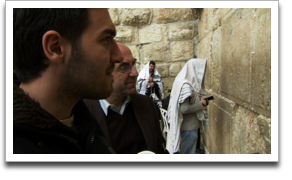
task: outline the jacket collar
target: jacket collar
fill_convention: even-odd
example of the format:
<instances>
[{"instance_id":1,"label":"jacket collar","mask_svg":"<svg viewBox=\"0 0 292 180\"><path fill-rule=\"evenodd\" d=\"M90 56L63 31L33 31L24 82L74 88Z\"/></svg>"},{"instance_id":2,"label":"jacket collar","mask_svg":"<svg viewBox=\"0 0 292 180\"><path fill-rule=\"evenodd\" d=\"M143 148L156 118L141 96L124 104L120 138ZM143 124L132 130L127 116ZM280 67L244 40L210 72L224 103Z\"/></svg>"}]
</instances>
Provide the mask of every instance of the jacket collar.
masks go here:
<instances>
[{"instance_id":1,"label":"jacket collar","mask_svg":"<svg viewBox=\"0 0 292 180\"><path fill-rule=\"evenodd\" d=\"M14 84L13 89L13 121L16 123L25 125L38 128L50 128L56 125L56 122L59 121L42 108L41 109L40 103L29 97L22 89L17 86L19 85Z\"/></svg>"}]
</instances>

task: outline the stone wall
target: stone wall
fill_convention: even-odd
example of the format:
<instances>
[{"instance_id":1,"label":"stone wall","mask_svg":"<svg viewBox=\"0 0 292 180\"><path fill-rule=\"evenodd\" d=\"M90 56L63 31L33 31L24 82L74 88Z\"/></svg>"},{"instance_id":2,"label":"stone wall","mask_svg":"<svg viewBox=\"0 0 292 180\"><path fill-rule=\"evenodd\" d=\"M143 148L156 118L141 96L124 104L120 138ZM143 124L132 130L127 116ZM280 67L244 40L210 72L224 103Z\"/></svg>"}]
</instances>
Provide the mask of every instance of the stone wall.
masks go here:
<instances>
[{"instance_id":1,"label":"stone wall","mask_svg":"<svg viewBox=\"0 0 292 180\"><path fill-rule=\"evenodd\" d=\"M117 32L116 41L126 44L131 50L134 56L137 60L137 68L138 72L150 61L152 60L156 62L156 66L164 81L164 89L165 97L169 94L167 91L172 88L172 85L176 76L179 72L185 63L195 55L195 42L197 42L198 36L198 16L195 10L186 8L182 9L170 8L171 9L159 8L132 9L122 8L111 8L109 10L111 18L116 26Z\"/></svg>"},{"instance_id":2,"label":"stone wall","mask_svg":"<svg viewBox=\"0 0 292 180\"><path fill-rule=\"evenodd\" d=\"M199 33L196 55L200 58L204 58L208 60L204 82L205 87L209 95L215 95L215 100L209 105L209 122L202 125L202 139L206 151L210 153L225 153L229 154L246 153L271 153L271 49L271 9L203 9L199 19Z\"/></svg>"},{"instance_id":3,"label":"stone wall","mask_svg":"<svg viewBox=\"0 0 292 180\"><path fill-rule=\"evenodd\" d=\"M185 63L195 55L199 58L208 59L204 81L204 85L208 95L213 95L215 98L208 107L210 121L201 123L201 148L204 148L206 153L218 154L271 153L271 27L271 9L227 9L223 8L211 9L172 9L158 8L156 9L110 9L110 15L117 29L116 40L129 46L138 62L137 67L138 71L150 60L155 61L158 70L162 76L165 83L165 95L168 95L167 90L172 88L173 81Z\"/></svg>"}]
</instances>

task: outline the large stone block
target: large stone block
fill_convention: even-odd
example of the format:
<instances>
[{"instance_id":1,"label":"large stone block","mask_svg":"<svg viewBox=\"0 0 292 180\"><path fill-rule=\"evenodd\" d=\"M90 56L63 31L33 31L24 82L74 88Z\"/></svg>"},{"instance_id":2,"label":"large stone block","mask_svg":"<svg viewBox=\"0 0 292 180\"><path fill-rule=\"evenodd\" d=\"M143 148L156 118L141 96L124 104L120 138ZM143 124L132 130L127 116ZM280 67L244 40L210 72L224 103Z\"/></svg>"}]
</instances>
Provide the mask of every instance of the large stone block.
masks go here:
<instances>
[{"instance_id":1,"label":"large stone block","mask_svg":"<svg viewBox=\"0 0 292 180\"><path fill-rule=\"evenodd\" d=\"M174 22L180 20L182 21L195 20L196 17L194 11L193 13L192 9L186 8L156 8L155 10L154 8L155 19L157 23L165 23Z\"/></svg>"},{"instance_id":2,"label":"large stone block","mask_svg":"<svg viewBox=\"0 0 292 180\"><path fill-rule=\"evenodd\" d=\"M214 103L210 103L209 106L209 126L208 137L209 141L207 146L209 147L208 149L209 153L214 154L230 154L230 129L231 121L232 117L231 114L222 109Z\"/></svg>"},{"instance_id":3,"label":"large stone block","mask_svg":"<svg viewBox=\"0 0 292 180\"><path fill-rule=\"evenodd\" d=\"M239 108L235 111L233 119L231 125L231 153L234 154L249 154L254 153L267 154L271 154L271 146L270 125L270 120L239 105Z\"/></svg>"},{"instance_id":4,"label":"large stone block","mask_svg":"<svg viewBox=\"0 0 292 180\"><path fill-rule=\"evenodd\" d=\"M150 61L161 62L169 62L170 60L169 50L169 46L168 42L162 42L158 43L154 43L145 45L142 46L142 50L143 64L145 64Z\"/></svg>"},{"instance_id":5,"label":"large stone block","mask_svg":"<svg viewBox=\"0 0 292 180\"><path fill-rule=\"evenodd\" d=\"M126 43L138 44L138 29L137 27L125 26L118 26L116 27L117 33L117 34L115 38L115 39L117 42Z\"/></svg>"},{"instance_id":6,"label":"large stone block","mask_svg":"<svg viewBox=\"0 0 292 180\"><path fill-rule=\"evenodd\" d=\"M119 25L120 23L118 9L116 8L110 8L109 11L110 16L112 21L115 25Z\"/></svg>"},{"instance_id":7,"label":"large stone block","mask_svg":"<svg viewBox=\"0 0 292 180\"><path fill-rule=\"evenodd\" d=\"M122 14L122 23L125 25L137 26L142 25L146 25L151 23L152 19L152 10L148 8L124 8Z\"/></svg>"},{"instance_id":8,"label":"large stone block","mask_svg":"<svg viewBox=\"0 0 292 180\"><path fill-rule=\"evenodd\" d=\"M197 49L197 53L196 51L197 58L204 59L208 60L207 61L205 72L204 79L203 81L206 89L211 89L211 76L212 72L210 68L211 64L210 65L211 54L210 52L212 37L211 35L207 35L206 37L202 39L200 43L198 44Z\"/></svg>"},{"instance_id":9,"label":"large stone block","mask_svg":"<svg viewBox=\"0 0 292 180\"><path fill-rule=\"evenodd\" d=\"M247 11L241 10L242 11L237 11L228 19L222 25L222 42L221 46L222 50L221 55L221 67L220 86L220 90L226 94L230 95L233 101L242 104L238 99L244 102L251 103L251 78L252 73L251 69L252 61L252 53L254 49L253 41L252 37L250 33L254 27L252 22L253 14L251 14Z\"/></svg>"},{"instance_id":10,"label":"large stone block","mask_svg":"<svg viewBox=\"0 0 292 180\"><path fill-rule=\"evenodd\" d=\"M155 19L156 23L166 23L178 21L178 20L180 17L180 13L179 9L173 8L156 8L155 10L154 8Z\"/></svg>"},{"instance_id":11,"label":"large stone block","mask_svg":"<svg viewBox=\"0 0 292 180\"><path fill-rule=\"evenodd\" d=\"M220 11L221 17L221 24L224 23L225 19L229 17L231 14L237 10L237 8L219 8L218 11Z\"/></svg>"},{"instance_id":12,"label":"large stone block","mask_svg":"<svg viewBox=\"0 0 292 180\"><path fill-rule=\"evenodd\" d=\"M213 95L214 99L215 100L210 101L210 103L214 103L215 104L222 109L228 113L231 114L234 112L238 105L236 105L236 103L225 97L219 94L215 93L214 92L207 89L206 88L206 92L207 96L209 96ZM211 110L210 113L213 113Z\"/></svg>"},{"instance_id":13,"label":"large stone block","mask_svg":"<svg viewBox=\"0 0 292 180\"><path fill-rule=\"evenodd\" d=\"M198 21L193 21L195 22L187 22L173 23L169 24L169 28L168 39L171 40L181 40L192 39L196 36L198 32L197 31Z\"/></svg>"},{"instance_id":14,"label":"large stone block","mask_svg":"<svg viewBox=\"0 0 292 180\"><path fill-rule=\"evenodd\" d=\"M136 63L140 63L140 58L139 47L136 46L138 45L127 45L128 48L129 46L130 51L131 49L132 55L133 57L137 59Z\"/></svg>"},{"instance_id":15,"label":"large stone block","mask_svg":"<svg viewBox=\"0 0 292 180\"><path fill-rule=\"evenodd\" d=\"M212 13L208 16L212 19L209 21L210 23L209 25L211 26L207 29L213 30L212 31L216 30L220 25L221 27L221 21L222 15L220 9L221 8L213 8L215 9L211 9L213 10L209 12Z\"/></svg>"},{"instance_id":16,"label":"large stone block","mask_svg":"<svg viewBox=\"0 0 292 180\"><path fill-rule=\"evenodd\" d=\"M170 66L169 71L169 75L172 77L176 77L178 73L179 73L182 68L182 67L180 63L172 63Z\"/></svg>"},{"instance_id":17,"label":"large stone block","mask_svg":"<svg viewBox=\"0 0 292 180\"><path fill-rule=\"evenodd\" d=\"M210 32L208 28L209 26L209 21L210 21L208 17L209 13L207 13L211 10L208 8L204 8L200 16L198 24L199 32L198 30L199 37L199 41L201 41L201 39L205 38Z\"/></svg>"},{"instance_id":18,"label":"large stone block","mask_svg":"<svg viewBox=\"0 0 292 180\"><path fill-rule=\"evenodd\" d=\"M220 94L220 85L221 67L221 37L222 39L221 32L221 26L214 31L212 40L210 44L211 52L211 58L208 62L208 67L211 72L210 77L210 88L215 92L219 94Z\"/></svg>"},{"instance_id":19,"label":"large stone block","mask_svg":"<svg viewBox=\"0 0 292 180\"><path fill-rule=\"evenodd\" d=\"M187 21L196 20L198 17L198 15L196 11L195 11L191 8L181 8L181 16L180 21Z\"/></svg>"},{"instance_id":20,"label":"large stone block","mask_svg":"<svg viewBox=\"0 0 292 180\"><path fill-rule=\"evenodd\" d=\"M199 40L203 39L204 38L213 31L220 27L224 20L232 14L232 9L234 13L235 10L230 8L204 8L200 16L199 23Z\"/></svg>"},{"instance_id":21,"label":"large stone block","mask_svg":"<svg viewBox=\"0 0 292 180\"><path fill-rule=\"evenodd\" d=\"M173 83L175 79L176 78L172 78L168 77L170 78L163 78L164 84L164 88L165 98L169 93L167 91L172 89Z\"/></svg>"},{"instance_id":22,"label":"large stone block","mask_svg":"<svg viewBox=\"0 0 292 180\"><path fill-rule=\"evenodd\" d=\"M258 151L262 153L269 154L271 153L271 120L261 115L257 117L257 124L259 129L259 136L258 134L260 141L261 139L260 144L258 150Z\"/></svg>"},{"instance_id":23,"label":"large stone block","mask_svg":"<svg viewBox=\"0 0 292 180\"><path fill-rule=\"evenodd\" d=\"M177 42L171 42L170 46L171 48L171 57L172 61L186 61L190 59L194 56L194 51L193 53L194 42L192 41L179 41Z\"/></svg>"},{"instance_id":24,"label":"large stone block","mask_svg":"<svg viewBox=\"0 0 292 180\"><path fill-rule=\"evenodd\" d=\"M261 108L267 112L261 112L270 118L271 110L271 9L256 9L255 16L256 16L254 36L255 44L255 49L253 53L254 58L253 63L253 88L252 95L253 103L257 106Z\"/></svg>"},{"instance_id":25,"label":"large stone block","mask_svg":"<svg viewBox=\"0 0 292 180\"><path fill-rule=\"evenodd\" d=\"M139 42L142 44L156 42L166 41L167 39L167 28L165 24L151 24L153 25L142 27L139 31Z\"/></svg>"},{"instance_id":26,"label":"large stone block","mask_svg":"<svg viewBox=\"0 0 292 180\"><path fill-rule=\"evenodd\" d=\"M169 76L169 65L167 64L156 64L156 67L155 67L163 79L164 78Z\"/></svg>"}]
</instances>

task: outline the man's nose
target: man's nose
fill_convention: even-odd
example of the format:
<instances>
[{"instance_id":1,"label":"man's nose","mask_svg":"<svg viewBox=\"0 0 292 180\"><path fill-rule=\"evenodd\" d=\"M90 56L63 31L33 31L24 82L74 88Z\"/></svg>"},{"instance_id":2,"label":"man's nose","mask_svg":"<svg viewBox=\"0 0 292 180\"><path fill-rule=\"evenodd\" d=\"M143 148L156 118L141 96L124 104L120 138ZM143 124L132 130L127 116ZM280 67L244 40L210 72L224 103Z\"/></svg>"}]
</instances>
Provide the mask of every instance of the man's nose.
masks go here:
<instances>
[{"instance_id":1,"label":"man's nose","mask_svg":"<svg viewBox=\"0 0 292 180\"><path fill-rule=\"evenodd\" d=\"M134 76L138 76L138 73L135 67L133 65L130 73L129 76L136 77Z\"/></svg>"},{"instance_id":2,"label":"man's nose","mask_svg":"<svg viewBox=\"0 0 292 180\"><path fill-rule=\"evenodd\" d=\"M123 55L120 50L116 42L113 40L114 41L112 46L111 49L110 55L111 55L110 61L113 63L120 63L122 62L124 58Z\"/></svg>"}]
</instances>

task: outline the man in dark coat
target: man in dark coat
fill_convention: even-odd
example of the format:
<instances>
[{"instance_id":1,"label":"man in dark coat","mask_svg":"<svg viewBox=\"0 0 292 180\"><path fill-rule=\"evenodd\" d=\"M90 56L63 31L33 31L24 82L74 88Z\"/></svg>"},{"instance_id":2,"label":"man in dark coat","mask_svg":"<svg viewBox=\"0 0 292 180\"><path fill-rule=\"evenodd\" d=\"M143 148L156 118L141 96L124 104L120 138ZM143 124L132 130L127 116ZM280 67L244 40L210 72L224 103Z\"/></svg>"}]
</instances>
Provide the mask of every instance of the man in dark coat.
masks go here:
<instances>
[{"instance_id":1,"label":"man in dark coat","mask_svg":"<svg viewBox=\"0 0 292 180\"><path fill-rule=\"evenodd\" d=\"M47 154L52 153L62 154L81 153L114 153L113 149L109 146L101 130L93 116L87 109L82 100L83 98L102 99L108 97L112 90L113 72L114 64L121 61L123 57L114 39L116 31L108 13L107 9L51 9L47 8L41 9L31 8L27 9L15 8L13 12L13 64L18 82L14 84L13 92L13 152L22 154L35 153ZM96 77L100 77L97 81Z\"/></svg>"},{"instance_id":2,"label":"man in dark coat","mask_svg":"<svg viewBox=\"0 0 292 180\"><path fill-rule=\"evenodd\" d=\"M106 99L102 100L83 100L89 109L97 119L109 143L118 154L135 154L146 150L156 153L166 153L164 148L165 144L161 131L159 123L158 115L153 102L148 96L144 96L136 93L136 84L138 73L135 67L135 61L129 48L121 43L117 43L124 57L123 62L115 64L115 69L113 73L114 79L112 94Z\"/></svg>"}]
</instances>

